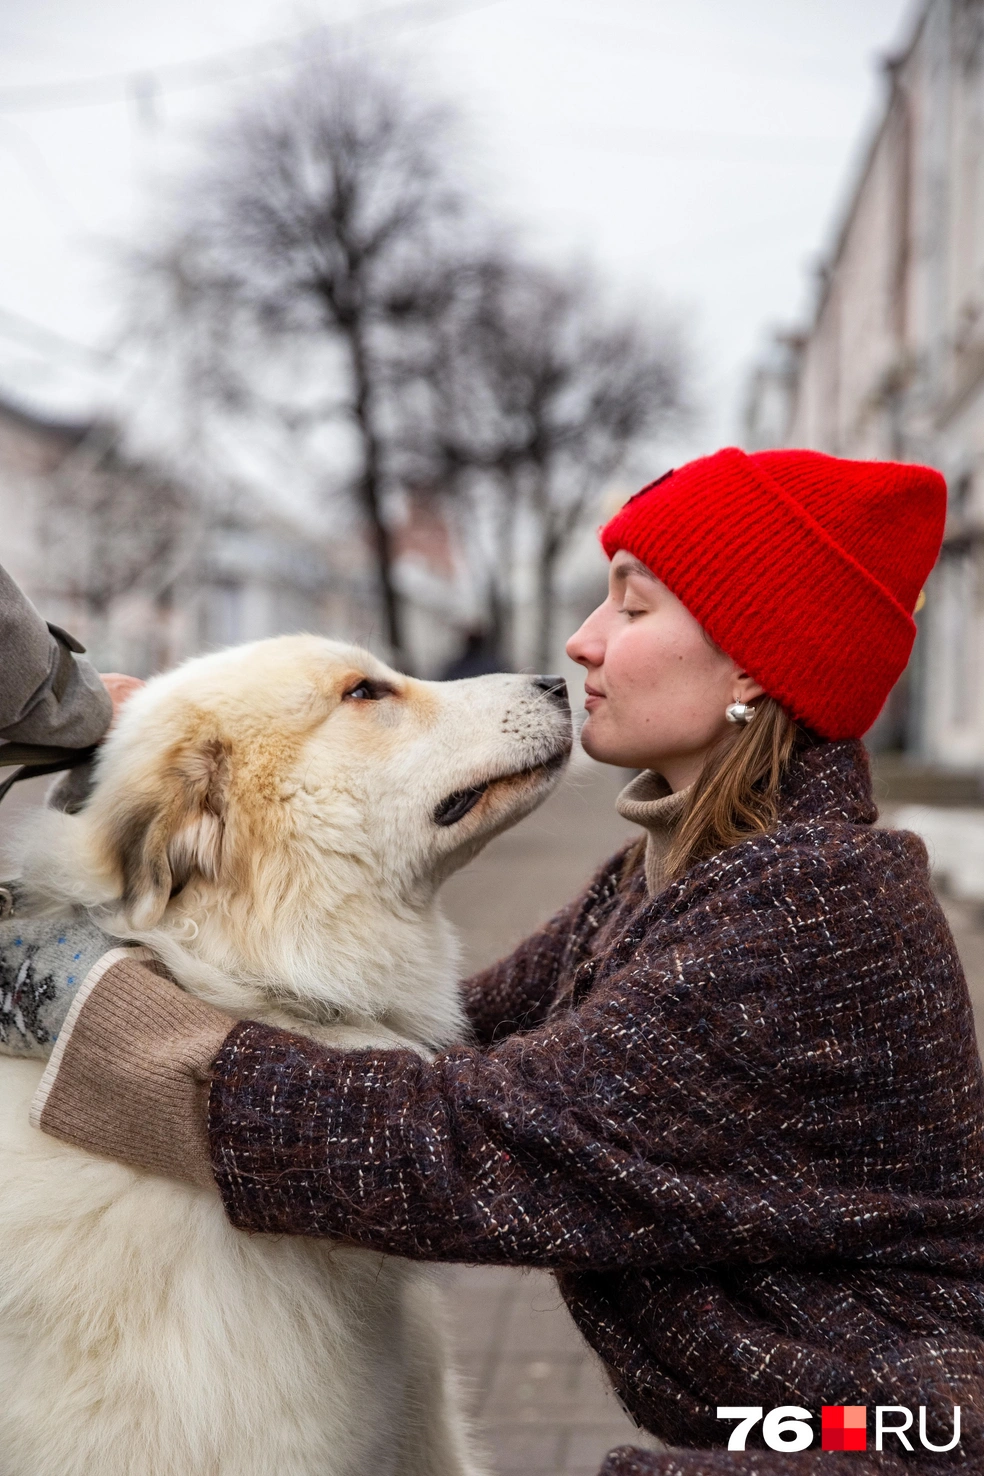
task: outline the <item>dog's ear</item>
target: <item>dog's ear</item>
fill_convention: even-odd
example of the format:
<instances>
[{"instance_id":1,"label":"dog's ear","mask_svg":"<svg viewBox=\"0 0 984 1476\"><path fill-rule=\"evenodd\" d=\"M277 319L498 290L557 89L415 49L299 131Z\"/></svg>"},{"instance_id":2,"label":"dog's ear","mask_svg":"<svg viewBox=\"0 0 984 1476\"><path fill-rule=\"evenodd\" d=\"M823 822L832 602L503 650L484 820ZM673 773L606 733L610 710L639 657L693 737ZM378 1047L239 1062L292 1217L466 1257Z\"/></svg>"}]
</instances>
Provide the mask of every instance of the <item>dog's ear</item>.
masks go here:
<instances>
[{"instance_id":1,"label":"dog's ear","mask_svg":"<svg viewBox=\"0 0 984 1476\"><path fill-rule=\"evenodd\" d=\"M159 923L169 901L194 875L217 879L222 863L225 834L229 765L228 751L219 739L209 739L176 755L161 778L159 791L153 798L147 797L119 817L112 843L123 881L122 902L130 926L143 931Z\"/></svg>"}]
</instances>

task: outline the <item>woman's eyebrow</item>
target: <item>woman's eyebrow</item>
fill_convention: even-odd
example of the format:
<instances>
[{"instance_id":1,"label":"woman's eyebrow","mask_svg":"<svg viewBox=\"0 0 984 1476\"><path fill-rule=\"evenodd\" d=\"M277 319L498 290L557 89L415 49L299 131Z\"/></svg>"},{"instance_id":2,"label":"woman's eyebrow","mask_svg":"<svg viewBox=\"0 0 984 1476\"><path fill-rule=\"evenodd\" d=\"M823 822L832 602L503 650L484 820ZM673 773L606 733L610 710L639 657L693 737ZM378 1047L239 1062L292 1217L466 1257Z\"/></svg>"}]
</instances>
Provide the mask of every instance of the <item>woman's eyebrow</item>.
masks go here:
<instances>
[{"instance_id":1,"label":"woman's eyebrow","mask_svg":"<svg viewBox=\"0 0 984 1476\"><path fill-rule=\"evenodd\" d=\"M656 577L646 566L636 559L622 559L612 566L613 577L621 582L634 574L642 575L653 583L657 582Z\"/></svg>"}]
</instances>

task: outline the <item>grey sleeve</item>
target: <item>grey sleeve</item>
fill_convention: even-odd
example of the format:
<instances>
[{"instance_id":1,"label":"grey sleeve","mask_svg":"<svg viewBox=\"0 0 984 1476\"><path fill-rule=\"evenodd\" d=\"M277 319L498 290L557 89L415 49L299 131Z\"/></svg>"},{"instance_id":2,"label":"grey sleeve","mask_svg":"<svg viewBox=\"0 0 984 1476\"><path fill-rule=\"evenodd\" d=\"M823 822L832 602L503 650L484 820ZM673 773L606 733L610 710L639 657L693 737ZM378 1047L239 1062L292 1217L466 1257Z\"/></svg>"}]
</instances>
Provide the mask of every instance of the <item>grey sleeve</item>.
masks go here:
<instances>
[{"instance_id":1,"label":"grey sleeve","mask_svg":"<svg viewBox=\"0 0 984 1476\"><path fill-rule=\"evenodd\" d=\"M100 741L108 729L112 715L112 702L95 669L77 654L84 649L67 633L47 624L9 575L0 566L0 740L82 749Z\"/></svg>"}]
</instances>

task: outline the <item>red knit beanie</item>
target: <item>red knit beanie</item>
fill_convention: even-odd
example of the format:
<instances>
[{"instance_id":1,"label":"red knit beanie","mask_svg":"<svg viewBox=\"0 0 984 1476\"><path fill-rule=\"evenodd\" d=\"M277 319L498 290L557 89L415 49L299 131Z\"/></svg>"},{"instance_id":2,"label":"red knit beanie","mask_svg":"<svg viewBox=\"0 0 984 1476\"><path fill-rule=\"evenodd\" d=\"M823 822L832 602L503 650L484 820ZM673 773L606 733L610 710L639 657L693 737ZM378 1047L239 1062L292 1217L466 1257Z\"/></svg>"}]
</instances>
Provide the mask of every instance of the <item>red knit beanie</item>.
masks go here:
<instances>
[{"instance_id":1,"label":"red knit beanie","mask_svg":"<svg viewBox=\"0 0 984 1476\"><path fill-rule=\"evenodd\" d=\"M915 634L912 611L941 546L946 506L946 485L938 471L916 464L847 460L807 450L774 450L749 454L731 447L681 467L641 490L599 532L608 558L623 548L645 564L683 603L715 641L796 718L826 738L859 737L870 727L908 661Z\"/></svg>"}]
</instances>

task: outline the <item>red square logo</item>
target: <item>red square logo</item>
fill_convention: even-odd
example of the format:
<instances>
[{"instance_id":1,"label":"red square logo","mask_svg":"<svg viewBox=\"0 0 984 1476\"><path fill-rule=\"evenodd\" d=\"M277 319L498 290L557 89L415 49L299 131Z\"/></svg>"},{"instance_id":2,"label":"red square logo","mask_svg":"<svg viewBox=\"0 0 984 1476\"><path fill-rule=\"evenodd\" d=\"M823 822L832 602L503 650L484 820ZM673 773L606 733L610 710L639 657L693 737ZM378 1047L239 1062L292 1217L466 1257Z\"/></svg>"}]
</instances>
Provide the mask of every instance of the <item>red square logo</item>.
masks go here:
<instances>
[{"instance_id":1,"label":"red square logo","mask_svg":"<svg viewBox=\"0 0 984 1476\"><path fill-rule=\"evenodd\" d=\"M821 1414L821 1450L866 1450L866 1406L823 1406Z\"/></svg>"}]
</instances>

